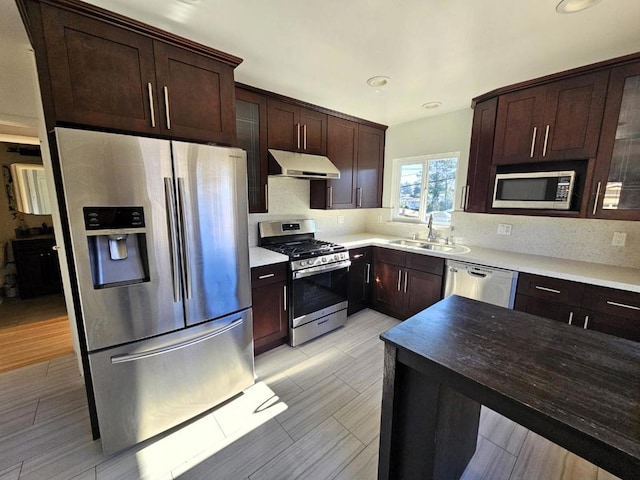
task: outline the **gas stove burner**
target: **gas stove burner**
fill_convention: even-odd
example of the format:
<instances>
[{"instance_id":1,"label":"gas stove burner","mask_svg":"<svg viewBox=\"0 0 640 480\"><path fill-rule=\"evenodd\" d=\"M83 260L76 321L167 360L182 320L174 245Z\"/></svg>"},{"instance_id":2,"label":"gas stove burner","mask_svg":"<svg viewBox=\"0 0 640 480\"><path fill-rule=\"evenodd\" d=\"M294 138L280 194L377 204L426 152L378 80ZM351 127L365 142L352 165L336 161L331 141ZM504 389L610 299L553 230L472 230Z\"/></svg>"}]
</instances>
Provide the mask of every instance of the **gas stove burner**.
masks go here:
<instances>
[{"instance_id":1,"label":"gas stove burner","mask_svg":"<svg viewBox=\"0 0 640 480\"><path fill-rule=\"evenodd\" d=\"M334 252L345 251L345 247L333 243L315 239L305 239L307 240L296 241L270 245L264 247L286 255L292 258L304 258L322 255Z\"/></svg>"}]
</instances>

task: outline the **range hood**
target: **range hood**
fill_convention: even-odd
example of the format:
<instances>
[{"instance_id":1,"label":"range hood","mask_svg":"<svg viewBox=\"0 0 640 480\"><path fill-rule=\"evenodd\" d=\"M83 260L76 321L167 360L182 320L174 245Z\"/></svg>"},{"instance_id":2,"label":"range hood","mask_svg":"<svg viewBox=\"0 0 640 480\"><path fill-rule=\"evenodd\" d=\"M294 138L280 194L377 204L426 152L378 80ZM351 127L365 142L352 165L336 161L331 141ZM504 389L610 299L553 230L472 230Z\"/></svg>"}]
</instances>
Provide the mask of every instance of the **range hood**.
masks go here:
<instances>
[{"instance_id":1,"label":"range hood","mask_svg":"<svg viewBox=\"0 0 640 480\"><path fill-rule=\"evenodd\" d=\"M269 149L269 175L314 179L340 179L340 172L336 166L325 156Z\"/></svg>"}]
</instances>

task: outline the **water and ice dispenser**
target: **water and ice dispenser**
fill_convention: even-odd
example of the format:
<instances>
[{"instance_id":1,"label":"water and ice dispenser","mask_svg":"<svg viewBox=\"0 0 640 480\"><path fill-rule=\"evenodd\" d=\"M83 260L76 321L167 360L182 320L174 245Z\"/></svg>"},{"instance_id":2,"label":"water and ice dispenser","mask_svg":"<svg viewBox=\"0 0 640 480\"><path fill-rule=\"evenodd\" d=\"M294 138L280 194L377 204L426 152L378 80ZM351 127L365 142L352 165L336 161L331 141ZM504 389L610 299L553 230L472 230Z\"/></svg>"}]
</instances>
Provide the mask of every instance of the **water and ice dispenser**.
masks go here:
<instances>
[{"instance_id":1,"label":"water and ice dispenser","mask_svg":"<svg viewBox=\"0 0 640 480\"><path fill-rule=\"evenodd\" d=\"M98 289L125 285L149 281L149 271L144 212L142 207L84 207L83 209L90 261L94 288Z\"/></svg>"}]
</instances>

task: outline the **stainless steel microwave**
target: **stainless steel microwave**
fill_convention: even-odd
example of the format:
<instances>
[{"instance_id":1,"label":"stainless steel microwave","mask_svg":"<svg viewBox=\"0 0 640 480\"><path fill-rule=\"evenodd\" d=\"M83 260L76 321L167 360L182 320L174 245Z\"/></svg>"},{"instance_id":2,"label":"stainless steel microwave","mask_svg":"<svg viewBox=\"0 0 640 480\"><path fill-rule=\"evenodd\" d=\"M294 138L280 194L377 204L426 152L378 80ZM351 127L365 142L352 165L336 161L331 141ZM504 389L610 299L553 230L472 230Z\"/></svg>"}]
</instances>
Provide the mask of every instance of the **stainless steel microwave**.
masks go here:
<instances>
[{"instance_id":1,"label":"stainless steel microwave","mask_svg":"<svg viewBox=\"0 0 640 480\"><path fill-rule=\"evenodd\" d=\"M496 175L492 207L497 208L530 209L549 209L566 210L570 209L576 176L576 171L550 171L546 172L501 173Z\"/></svg>"}]
</instances>

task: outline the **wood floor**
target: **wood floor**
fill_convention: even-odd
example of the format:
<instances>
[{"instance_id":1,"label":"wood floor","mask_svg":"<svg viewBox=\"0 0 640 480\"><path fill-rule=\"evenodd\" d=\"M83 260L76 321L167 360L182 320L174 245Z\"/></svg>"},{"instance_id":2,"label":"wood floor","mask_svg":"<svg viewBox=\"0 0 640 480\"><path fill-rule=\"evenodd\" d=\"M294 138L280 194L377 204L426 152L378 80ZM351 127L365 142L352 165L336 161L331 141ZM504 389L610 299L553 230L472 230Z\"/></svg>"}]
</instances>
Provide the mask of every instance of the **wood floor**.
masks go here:
<instances>
[{"instance_id":1,"label":"wood floor","mask_svg":"<svg viewBox=\"0 0 640 480\"><path fill-rule=\"evenodd\" d=\"M106 457L101 453L100 442L91 439L84 387L72 354L0 374L0 480L53 479L93 480L114 479L212 479L216 480L301 479L367 480L376 478L381 390L383 346L377 335L396 324L395 320L368 309L349 318L347 326L297 348L282 346L256 358L257 383L236 399L184 426L113 456ZM505 480L528 479L551 480L610 480L616 478L489 410L483 408L477 451L464 475L464 480Z\"/></svg>"},{"instance_id":2,"label":"wood floor","mask_svg":"<svg viewBox=\"0 0 640 480\"><path fill-rule=\"evenodd\" d=\"M26 300L22 300L15 298L5 298L0 305L0 372L5 372L17 368L55 358L73 351L71 334L63 295L49 295Z\"/></svg>"}]
</instances>

